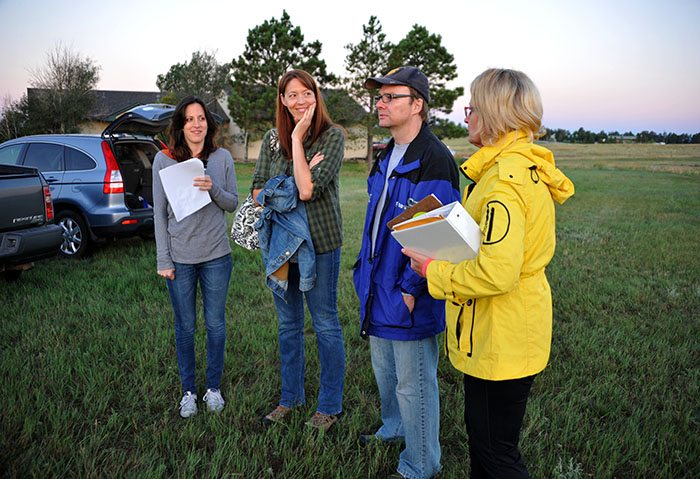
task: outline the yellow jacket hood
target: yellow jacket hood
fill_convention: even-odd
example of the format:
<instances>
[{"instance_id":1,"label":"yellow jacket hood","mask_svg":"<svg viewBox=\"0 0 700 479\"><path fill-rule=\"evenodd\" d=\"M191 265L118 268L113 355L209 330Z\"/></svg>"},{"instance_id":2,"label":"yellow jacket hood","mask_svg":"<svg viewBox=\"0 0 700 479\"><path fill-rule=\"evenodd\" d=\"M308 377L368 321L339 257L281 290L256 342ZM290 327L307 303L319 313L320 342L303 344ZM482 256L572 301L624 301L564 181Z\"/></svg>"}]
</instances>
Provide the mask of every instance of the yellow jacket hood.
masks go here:
<instances>
[{"instance_id":1,"label":"yellow jacket hood","mask_svg":"<svg viewBox=\"0 0 700 479\"><path fill-rule=\"evenodd\" d=\"M553 154L550 150L530 142L527 134L519 131L513 131L502 138L497 144L483 147L462 164L461 168L466 175L477 183L481 177L497 160L502 153L508 153L519 154L533 163L536 168L536 173L543 182L548 185L552 198L560 204L564 203L575 191L573 183L556 167Z\"/></svg>"}]
</instances>

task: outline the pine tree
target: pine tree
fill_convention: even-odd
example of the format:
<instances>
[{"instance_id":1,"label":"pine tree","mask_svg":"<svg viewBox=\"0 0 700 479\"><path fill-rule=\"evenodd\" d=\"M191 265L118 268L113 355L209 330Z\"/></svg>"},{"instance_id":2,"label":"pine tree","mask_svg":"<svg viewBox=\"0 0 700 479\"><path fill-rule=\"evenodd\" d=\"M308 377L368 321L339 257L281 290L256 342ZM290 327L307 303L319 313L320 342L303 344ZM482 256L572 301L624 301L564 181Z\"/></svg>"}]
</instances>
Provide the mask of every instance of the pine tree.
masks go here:
<instances>
[{"instance_id":1,"label":"pine tree","mask_svg":"<svg viewBox=\"0 0 700 479\"><path fill-rule=\"evenodd\" d=\"M373 97L374 92L365 88L365 82L367 78L381 76L388 71L387 63L394 45L386 40L386 36L382 31L382 27L376 16L371 16L367 25L363 25L363 39L358 43L344 46L349 52L345 60L345 68L349 75L344 81L351 96L365 109L367 113L363 121L367 131L367 158L368 170L371 166L373 157L372 143L374 126L377 122Z\"/></svg>"},{"instance_id":2,"label":"pine tree","mask_svg":"<svg viewBox=\"0 0 700 479\"><path fill-rule=\"evenodd\" d=\"M337 79L327 72L325 61L320 59L322 44L318 41L304 44L304 37L299 27L294 27L287 12L283 11L280 20L273 18L249 30L245 49L242 55L232 61L232 79L230 84L232 91L229 97L229 109L233 120L244 132L245 155L247 160L248 142L251 136L257 136L274 125L277 85L280 78L286 71L295 68L305 70L314 77L320 86L332 83Z\"/></svg>"}]
</instances>

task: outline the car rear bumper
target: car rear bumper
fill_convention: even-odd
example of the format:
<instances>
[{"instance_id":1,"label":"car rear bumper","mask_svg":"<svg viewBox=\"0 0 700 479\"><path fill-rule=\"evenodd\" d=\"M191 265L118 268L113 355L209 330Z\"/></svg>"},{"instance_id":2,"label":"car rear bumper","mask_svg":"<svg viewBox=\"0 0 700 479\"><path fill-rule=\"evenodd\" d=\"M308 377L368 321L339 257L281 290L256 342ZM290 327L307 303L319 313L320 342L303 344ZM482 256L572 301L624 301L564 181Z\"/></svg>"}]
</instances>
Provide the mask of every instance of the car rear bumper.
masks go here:
<instances>
[{"instance_id":1,"label":"car rear bumper","mask_svg":"<svg viewBox=\"0 0 700 479\"><path fill-rule=\"evenodd\" d=\"M102 215L98 224L92 223L91 227L92 231L96 236L103 237L125 237L152 232L154 227L153 220L153 210L149 208L142 211L137 211L133 210L128 214Z\"/></svg>"},{"instance_id":2,"label":"car rear bumper","mask_svg":"<svg viewBox=\"0 0 700 479\"><path fill-rule=\"evenodd\" d=\"M27 263L56 255L62 242L62 228L58 225L50 224L38 227L1 233L0 234L0 263L8 265L17 265Z\"/></svg>"}]
</instances>

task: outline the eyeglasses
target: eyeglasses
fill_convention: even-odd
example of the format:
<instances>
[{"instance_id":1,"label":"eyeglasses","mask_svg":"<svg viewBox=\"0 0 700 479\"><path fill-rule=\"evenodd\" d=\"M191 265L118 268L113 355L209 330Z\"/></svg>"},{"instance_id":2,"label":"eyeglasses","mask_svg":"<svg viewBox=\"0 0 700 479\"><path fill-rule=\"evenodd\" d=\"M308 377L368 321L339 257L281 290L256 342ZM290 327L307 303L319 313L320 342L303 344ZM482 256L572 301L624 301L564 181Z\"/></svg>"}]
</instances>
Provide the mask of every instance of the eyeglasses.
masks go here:
<instances>
[{"instance_id":1,"label":"eyeglasses","mask_svg":"<svg viewBox=\"0 0 700 479\"><path fill-rule=\"evenodd\" d=\"M393 94L385 93L383 94L379 94L374 96L374 100L376 104L377 103L381 100L382 101L386 104L390 103L393 99L397 98L410 97L416 98L416 95L408 94Z\"/></svg>"},{"instance_id":2,"label":"eyeglasses","mask_svg":"<svg viewBox=\"0 0 700 479\"><path fill-rule=\"evenodd\" d=\"M474 108L469 106L465 106L464 109L465 115L465 119L468 119L475 110Z\"/></svg>"}]
</instances>

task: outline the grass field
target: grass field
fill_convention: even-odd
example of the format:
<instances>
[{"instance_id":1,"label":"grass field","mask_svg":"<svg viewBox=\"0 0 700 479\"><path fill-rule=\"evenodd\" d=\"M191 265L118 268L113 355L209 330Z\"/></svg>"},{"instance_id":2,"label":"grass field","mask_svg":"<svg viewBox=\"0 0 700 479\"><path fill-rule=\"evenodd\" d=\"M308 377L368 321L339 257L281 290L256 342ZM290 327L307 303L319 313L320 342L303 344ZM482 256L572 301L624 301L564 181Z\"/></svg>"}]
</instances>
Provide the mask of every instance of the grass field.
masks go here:
<instances>
[{"instance_id":1,"label":"grass field","mask_svg":"<svg viewBox=\"0 0 700 479\"><path fill-rule=\"evenodd\" d=\"M538 142L554 152L557 163L561 168L630 169L690 174L700 174L700 145L694 144L677 144L673 145L651 144L580 144L548 142ZM467 137L455 140L446 140L447 144L456 151L455 158L467 157L475 152L477 148L468 143Z\"/></svg>"},{"instance_id":2,"label":"grass field","mask_svg":"<svg viewBox=\"0 0 700 479\"><path fill-rule=\"evenodd\" d=\"M344 331L348 367L343 420L324 437L302 426L315 410L319 367L313 331L307 323L307 404L294 414L290 423L265 430L259 420L280 398L276 316L271 293L265 288L260 254L233 247L234 271L228 298L228 335L222 392L228 403L219 416L201 412L190 420L181 420L176 409L181 394L175 355L171 308L164 281L155 274L155 243L138 239L106 243L85 261L54 260L41 262L14 283L0 281L0 375L2 382L0 473L2 477L65 477L382 478L396 469L399 446L357 448L357 434L373 431L380 423L379 401L366 342L359 338L358 304L351 281L352 267L358 250L366 200L364 164L344 164L341 190L345 234L339 288L339 316ZM576 195L557 211L557 252L547 271L554 297L554 332L550 365L536 378L522 431L521 448L533 478L700 478L700 199L700 147L660 145L550 145L561 158L560 165L576 185ZM466 478L469 461L464 423L461 377L443 357L440 363L442 478ZM197 333L198 387L203 390L205 333L200 326ZM249 186L253 164L237 165L241 191ZM452 145L460 158L472 151L465 143Z\"/></svg>"}]
</instances>

